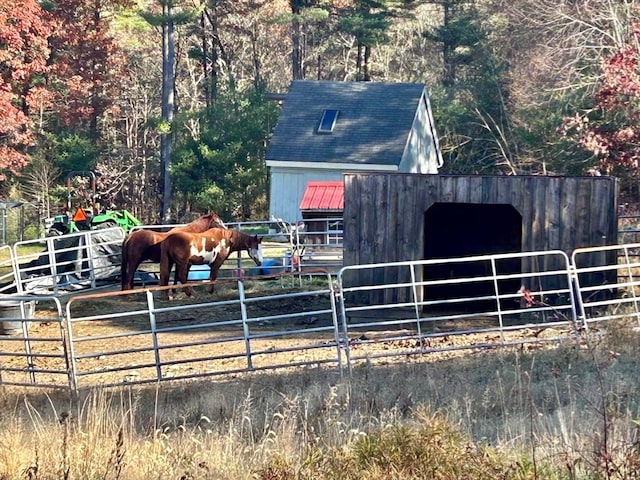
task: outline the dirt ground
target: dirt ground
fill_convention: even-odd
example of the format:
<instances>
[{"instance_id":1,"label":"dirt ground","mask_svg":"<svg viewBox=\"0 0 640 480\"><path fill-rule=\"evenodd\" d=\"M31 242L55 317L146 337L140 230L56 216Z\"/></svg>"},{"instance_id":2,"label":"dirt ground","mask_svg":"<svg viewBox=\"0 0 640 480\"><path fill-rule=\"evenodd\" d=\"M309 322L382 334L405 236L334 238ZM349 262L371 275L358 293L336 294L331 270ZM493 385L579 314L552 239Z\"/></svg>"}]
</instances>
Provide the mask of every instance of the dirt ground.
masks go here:
<instances>
[{"instance_id":1,"label":"dirt ground","mask_svg":"<svg viewBox=\"0 0 640 480\"><path fill-rule=\"evenodd\" d=\"M199 286L194 297L188 298L183 295L173 301L165 301L157 291L154 295L155 311L150 318L145 294L122 295L109 293L74 296L68 303L71 321L67 324L61 323L52 302L38 302L34 320L28 324L28 343L22 333L0 337L0 374L4 382L29 382L31 376L46 384L66 386L66 369L74 369L79 377L79 384L93 384L154 379L158 373L156 365L161 362L160 374L165 378L241 371L249 366L254 369L316 361L320 362L338 357L328 294L318 293L283 299L282 294L300 292L300 288L294 289L273 285L278 297L247 303L246 314L251 320L248 325L243 325L241 307L237 299L238 293L234 283L217 287L213 297ZM72 346L75 364L67 366L62 335L73 339ZM29 364L36 373L29 375L26 371ZM244 338L247 334L252 338L249 346ZM247 298L257 294L247 289ZM245 353L249 347L252 355L250 359ZM286 330L297 333L282 335Z\"/></svg>"},{"instance_id":2,"label":"dirt ground","mask_svg":"<svg viewBox=\"0 0 640 480\"><path fill-rule=\"evenodd\" d=\"M245 282L247 323L243 323L236 282L219 282L212 296L199 286L193 297L178 296L176 300L166 301L158 291L153 293L154 313L149 316L145 292L121 296L118 291L75 296L67 301L71 321L67 324L60 322L52 303L38 302L34 321L28 326L28 342L22 335L0 336L0 373L3 382L19 383L36 381L41 384L66 387L68 383L67 370L74 372L78 387L134 382L154 381L158 375L164 379L193 378L215 375L232 375L247 370L325 366L337 368L346 366L345 351L338 347L329 294L316 286L293 284L288 280L276 279L266 283ZM510 333L502 339L497 331L460 335L456 333L471 328L483 328L483 320L449 322L439 326L448 330L427 338L418 339L415 322L390 326L377 324L391 319L387 316L358 321L364 326L349 332L350 358L353 362L425 360L420 351L431 351L430 358L458 355L494 348L501 342L533 341L567 335L558 329L528 329ZM67 366L65 351L68 347L75 361ZM530 343L517 348L541 348L540 343ZM479 346L475 350L461 349L470 345ZM63 335L73 342L63 342Z\"/></svg>"}]
</instances>

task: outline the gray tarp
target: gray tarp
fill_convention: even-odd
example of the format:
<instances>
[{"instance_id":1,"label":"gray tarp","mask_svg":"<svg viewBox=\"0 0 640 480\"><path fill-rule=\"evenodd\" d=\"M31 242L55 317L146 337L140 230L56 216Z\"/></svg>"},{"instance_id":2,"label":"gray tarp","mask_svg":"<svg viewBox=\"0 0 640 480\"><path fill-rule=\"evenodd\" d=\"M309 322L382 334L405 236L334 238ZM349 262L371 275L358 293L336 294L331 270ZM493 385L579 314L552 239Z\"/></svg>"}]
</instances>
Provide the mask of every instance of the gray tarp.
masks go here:
<instances>
[{"instance_id":1,"label":"gray tarp","mask_svg":"<svg viewBox=\"0 0 640 480\"><path fill-rule=\"evenodd\" d=\"M116 229L106 229L91 231L91 242L87 242L87 236L81 235L75 235L56 237L54 241L56 272L55 282L59 288L70 288L74 289L90 287L92 279L103 284L116 282L120 273L122 234ZM20 265L20 269L23 287L27 291L51 288L54 282L51 265L49 251L45 250L39 257L28 263ZM92 259L93 270L90 267L90 259Z\"/></svg>"}]
</instances>

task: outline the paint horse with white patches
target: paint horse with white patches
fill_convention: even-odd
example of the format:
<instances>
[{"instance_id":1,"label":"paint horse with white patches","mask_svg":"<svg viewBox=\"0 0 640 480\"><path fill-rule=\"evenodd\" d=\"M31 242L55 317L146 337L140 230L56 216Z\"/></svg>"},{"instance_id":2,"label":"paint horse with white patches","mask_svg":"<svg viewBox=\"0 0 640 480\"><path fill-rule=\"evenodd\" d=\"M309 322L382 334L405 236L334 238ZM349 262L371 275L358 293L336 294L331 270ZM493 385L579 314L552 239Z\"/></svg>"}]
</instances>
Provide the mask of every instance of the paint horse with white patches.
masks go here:
<instances>
[{"instance_id":1,"label":"paint horse with white patches","mask_svg":"<svg viewBox=\"0 0 640 480\"><path fill-rule=\"evenodd\" d=\"M156 263L160 262L161 252L161 241L171 232L177 231L194 232L203 232L213 227L223 228L227 228L220 217L214 211L202 216L188 224L172 228L169 232L159 232L151 230L137 230L129 234L124 240L122 246L121 279L121 286L122 290L129 290L133 288L135 272L143 261L148 260Z\"/></svg>"},{"instance_id":2,"label":"paint horse with white patches","mask_svg":"<svg viewBox=\"0 0 640 480\"><path fill-rule=\"evenodd\" d=\"M171 269L175 266L175 282L187 283L188 270L190 265L201 265L208 264L210 268L209 280L212 282L216 279L219 269L232 252L247 251L252 260L259 266L262 264L262 250L261 239L257 236L252 236L238 231L219 228L213 228L201 233L192 233L180 231L171 233L161 242L160 277L160 286L168 286ZM192 296L190 287L184 287L183 292L188 296ZM211 283L208 289L209 293L213 293L215 284ZM166 289L166 297L171 298L170 292Z\"/></svg>"}]
</instances>

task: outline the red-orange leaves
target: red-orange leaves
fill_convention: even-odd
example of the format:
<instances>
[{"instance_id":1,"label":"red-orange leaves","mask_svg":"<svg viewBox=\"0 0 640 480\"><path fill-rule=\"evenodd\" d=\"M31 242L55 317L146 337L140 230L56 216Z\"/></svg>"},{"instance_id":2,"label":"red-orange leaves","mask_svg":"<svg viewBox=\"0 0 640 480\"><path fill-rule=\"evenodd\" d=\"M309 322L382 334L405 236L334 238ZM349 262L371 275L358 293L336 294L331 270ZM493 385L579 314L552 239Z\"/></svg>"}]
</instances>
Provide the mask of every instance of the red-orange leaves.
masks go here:
<instances>
[{"instance_id":1,"label":"red-orange leaves","mask_svg":"<svg viewBox=\"0 0 640 480\"><path fill-rule=\"evenodd\" d=\"M3 0L0 4L0 119L0 169L16 172L27 163L26 149L32 142L32 125L29 119L29 109L33 102L27 98L44 97L42 87L35 87L38 77L45 73L49 56L48 39L51 29L45 14L35 0Z\"/></svg>"}]
</instances>

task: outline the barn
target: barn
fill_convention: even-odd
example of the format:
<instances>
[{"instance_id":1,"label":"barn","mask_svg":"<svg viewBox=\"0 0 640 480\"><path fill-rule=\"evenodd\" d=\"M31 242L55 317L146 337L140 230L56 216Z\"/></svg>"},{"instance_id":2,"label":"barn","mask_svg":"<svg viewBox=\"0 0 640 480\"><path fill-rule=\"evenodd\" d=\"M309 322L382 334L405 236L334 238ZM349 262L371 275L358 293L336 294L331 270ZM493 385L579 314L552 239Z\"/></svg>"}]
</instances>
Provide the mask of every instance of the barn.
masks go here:
<instances>
[{"instance_id":1,"label":"barn","mask_svg":"<svg viewBox=\"0 0 640 480\"><path fill-rule=\"evenodd\" d=\"M617 211L618 181L611 177L424 175L391 174L346 174L344 180L344 265L355 265L488 254L561 250L569 254L576 248L615 244L617 240ZM462 278L467 272L458 270L438 271L424 269L423 278ZM516 273L533 267L518 262L507 267ZM603 262L615 262L615 258L601 254ZM608 279L594 278L593 282L600 283Z\"/></svg>"},{"instance_id":2,"label":"barn","mask_svg":"<svg viewBox=\"0 0 640 480\"><path fill-rule=\"evenodd\" d=\"M442 163L427 91L423 84L402 83L310 81L296 80L291 83L267 149L265 157L270 179L270 216L294 223L303 218L299 205L310 182L341 181L345 172L400 172L424 174L437 172Z\"/></svg>"}]
</instances>

